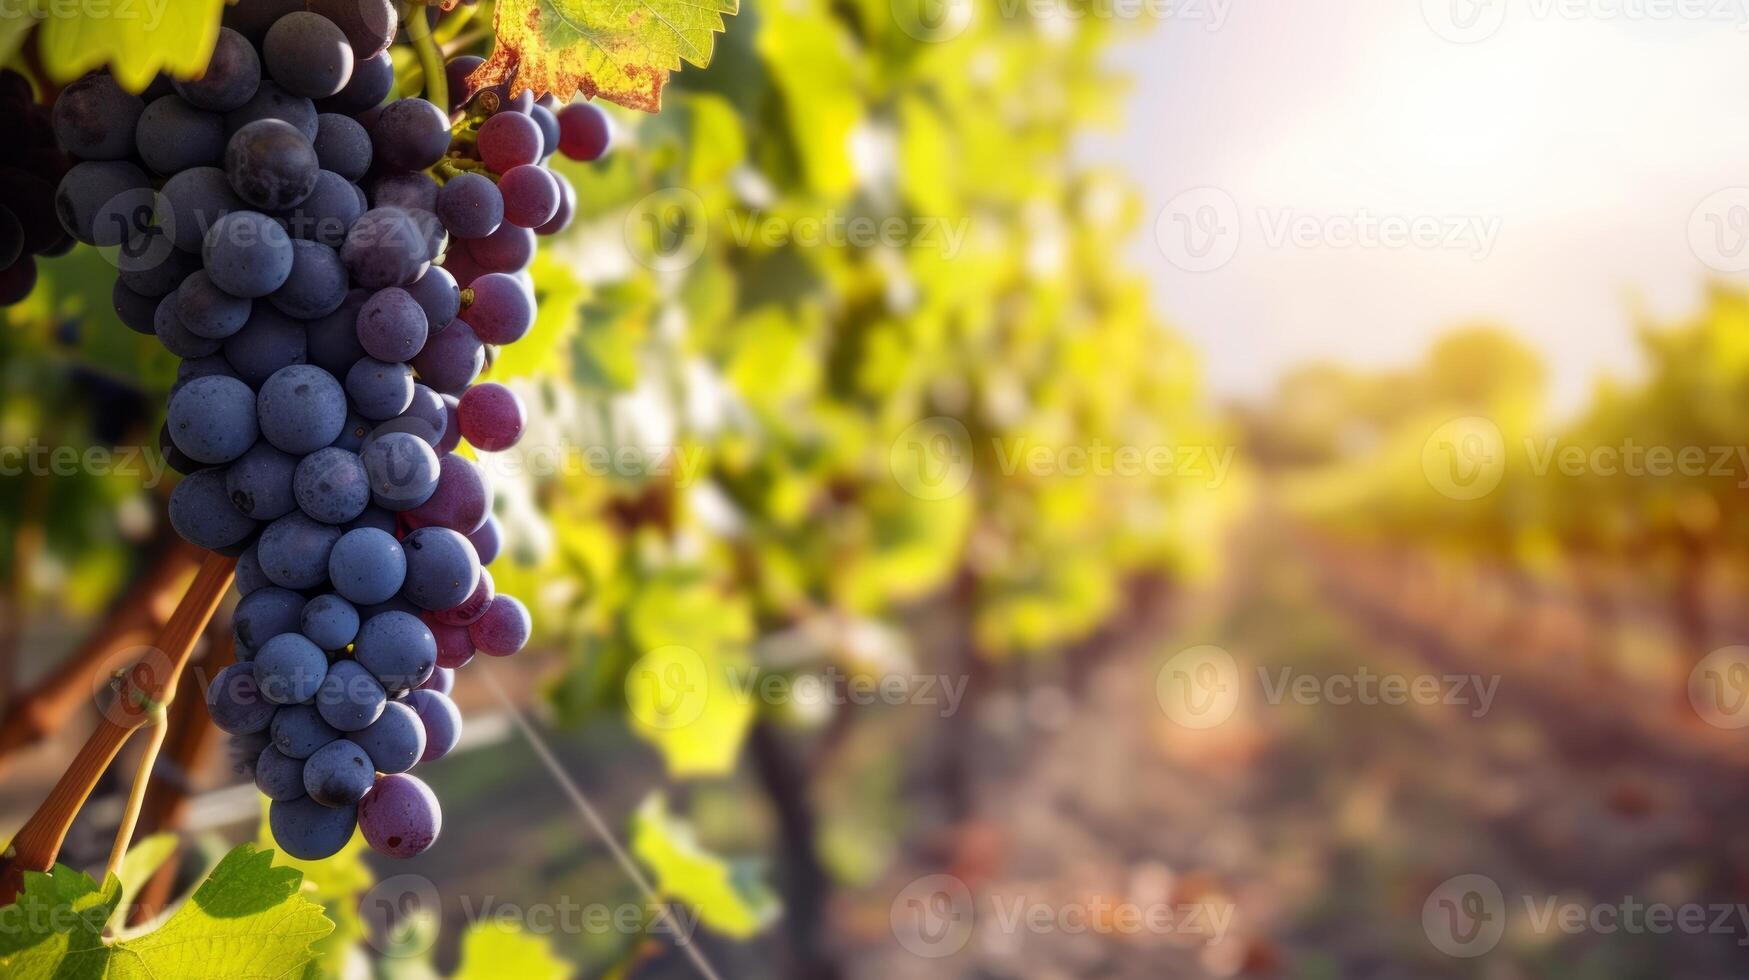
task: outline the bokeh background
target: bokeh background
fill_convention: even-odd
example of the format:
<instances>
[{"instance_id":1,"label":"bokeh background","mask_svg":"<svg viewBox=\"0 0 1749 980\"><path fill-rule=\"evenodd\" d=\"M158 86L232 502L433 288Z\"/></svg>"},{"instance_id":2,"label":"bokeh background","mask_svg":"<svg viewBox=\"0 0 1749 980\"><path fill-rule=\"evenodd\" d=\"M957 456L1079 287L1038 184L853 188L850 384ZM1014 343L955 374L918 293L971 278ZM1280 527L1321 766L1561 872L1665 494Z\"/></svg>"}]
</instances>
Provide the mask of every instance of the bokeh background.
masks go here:
<instances>
[{"instance_id":1,"label":"bokeh background","mask_svg":"<svg viewBox=\"0 0 1749 980\"><path fill-rule=\"evenodd\" d=\"M659 117L617 113L616 151L597 165L569 166L584 217L538 261L541 323L491 366L538 418L521 447L486 460L510 542L498 586L529 598L540 632L531 650L461 671L462 749L426 770L446 809L444 840L416 860L390 863L355 848L306 872L338 926L313 972L331 976L895 977L1733 977L1749 969L1749 854L1739 830L1749 793L1749 554L1749 125L1749 12L1736 3L1521 3L1505 0L1296 5L1209 0L752 0L730 22L710 67L679 73ZM42 285L0 335L0 784L0 834L28 816L82 740L111 672L137 658L193 569L165 523L157 435L171 359L113 321L103 257L84 250L44 264ZM260 826L260 797L235 771L190 682L144 818L176 855L142 895L149 915ZM118 775L81 818L62 860L100 867L126 790ZM229 655L222 615L192 676L209 676Z\"/></svg>"}]
</instances>

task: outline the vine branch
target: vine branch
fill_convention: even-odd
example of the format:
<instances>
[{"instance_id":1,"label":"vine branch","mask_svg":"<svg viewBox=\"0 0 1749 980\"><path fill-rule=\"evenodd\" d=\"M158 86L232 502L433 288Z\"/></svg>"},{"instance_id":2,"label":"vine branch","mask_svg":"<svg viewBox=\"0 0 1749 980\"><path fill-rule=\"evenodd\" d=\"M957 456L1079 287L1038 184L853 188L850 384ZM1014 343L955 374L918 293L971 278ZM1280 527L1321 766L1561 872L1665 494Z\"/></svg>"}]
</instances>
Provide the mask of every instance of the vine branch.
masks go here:
<instances>
[{"instance_id":1,"label":"vine branch","mask_svg":"<svg viewBox=\"0 0 1749 980\"><path fill-rule=\"evenodd\" d=\"M97 726L41 806L20 829L0 859L0 905L12 903L22 888L24 871L46 872L51 870L73 820L130 735L153 720L154 712L168 703L196 641L216 611L233 578L237 559L208 553L187 593L166 623L154 651L124 676L116 703L101 715Z\"/></svg>"}]
</instances>

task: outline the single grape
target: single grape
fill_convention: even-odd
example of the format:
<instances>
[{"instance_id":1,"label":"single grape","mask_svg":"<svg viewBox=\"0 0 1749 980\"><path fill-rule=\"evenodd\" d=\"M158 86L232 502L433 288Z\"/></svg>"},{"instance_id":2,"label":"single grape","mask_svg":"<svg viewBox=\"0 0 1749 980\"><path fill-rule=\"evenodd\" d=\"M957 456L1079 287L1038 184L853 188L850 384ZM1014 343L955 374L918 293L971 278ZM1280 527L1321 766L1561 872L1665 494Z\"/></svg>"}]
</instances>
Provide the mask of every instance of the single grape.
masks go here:
<instances>
[{"instance_id":1,"label":"single grape","mask_svg":"<svg viewBox=\"0 0 1749 980\"><path fill-rule=\"evenodd\" d=\"M293 240L293 269L284 284L268 297L270 302L284 314L302 321L323 317L339 308L348 293L348 274L336 251L330 247L315 241Z\"/></svg>"},{"instance_id":2,"label":"single grape","mask_svg":"<svg viewBox=\"0 0 1749 980\"><path fill-rule=\"evenodd\" d=\"M464 627L472 624L482 617L496 595L494 583L489 571L482 567L480 571L479 584L471 595L460 604L450 609L433 611L432 619L445 626Z\"/></svg>"},{"instance_id":3,"label":"single grape","mask_svg":"<svg viewBox=\"0 0 1749 980\"><path fill-rule=\"evenodd\" d=\"M227 140L249 124L264 120L279 120L292 126L309 141L313 142L318 134L318 114L312 100L286 91L272 81L263 81L254 96L244 105L227 113L225 117Z\"/></svg>"},{"instance_id":4,"label":"single grape","mask_svg":"<svg viewBox=\"0 0 1749 980\"><path fill-rule=\"evenodd\" d=\"M259 557L264 573L277 585L292 589L310 589L322 586L327 579L330 553L342 533L340 529L314 520L301 512L293 512L274 521L263 530L259 543Z\"/></svg>"},{"instance_id":5,"label":"single grape","mask_svg":"<svg viewBox=\"0 0 1749 980\"><path fill-rule=\"evenodd\" d=\"M447 626L428 620L427 624L431 629L436 640L438 649L437 662L440 668L458 669L467 665L473 658L476 651L465 627L455 627Z\"/></svg>"},{"instance_id":6,"label":"single grape","mask_svg":"<svg viewBox=\"0 0 1749 980\"><path fill-rule=\"evenodd\" d=\"M391 696L416 688L429 676L436 664L436 642L429 628L416 616L406 612L390 611L372 616L364 621L354 646L354 656L357 662L371 673Z\"/></svg>"},{"instance_id":7,"label":"single grape","mask_svg":"<svg viewBox=\"0 0 1749 980\"><path fill-rule=\"evenodd\" d=\"M85 160L123 160L132 156L137 123L146 107L142 98L124 91L111 75L92 73L73 81L57 96L52 112L52 124L56 142L68 153Z\"/></svg>"},{"instance_id":8,"label":"single grape","mask_svg":"<svg viewBox=\"0 0 1749 980\"><path fill-rule=\"evenodd\" d=\"M269 828L276 844L292 857L308 861L323 860L339 852L351 838L358 821L358 808L355 804L336 807L324 806L306 795L294 799L272 802L269 808Z\"/></svg>"},{"instance_id":9,"label":"single grape","mask_svg":"<svg viewBox=\"0 0 1749 980\"><path fill-rule=\"evenodd\" d=\"M500 111L488 118L478 131L477 142L480 157L493 172L503 175L515 167L537 163L542 157L543 139L540 127L532 118L517 112Z\"/></svg>"},{"instance_id":10,"label":"single grape","mask_svg":"<svg viewBox=\"0 0 1749 980\"><path fill-rule=\"evenodd\" d=\"M358 343L356 325L357 316L364 303L373 294L370 290L352 289L336 311L306 324L309 363L320 368L335 377L344 377L354 363L365 356L362 345Z\"/></svg>"},{"instance_id":11,"label":"single grape","mask_svg":"<svg viewBox=\"0 0 1749 980\"><path fill-rule=\"evenodd\" d=\"M441 472L440 463L433 448L419 435L409 432L389 432L371 435L360 454L368 477L373 502L385 511L396 512L411 510L428 501L437 489Z\"/></svg>"},{"instance_id":12,"label":"single grape","mask_svg":"<svg viewBox=\"0 0 1749 980\"><path fill-rule=\"evenodd\" d=\"M398 170L413 171L422 170L435 164L447 153L452 138L449 119L439 107L421 98L404 98L388 104L377 117L372 128L373 144L376 158L386 167Z\"/></svg>"},{"instance_id":13,"label":"single grape","mask_svg":"<svg viewBox=\"0 0 1749 980\"><path fill-rule=\"evenodd\" d=\"M119 277L111 290L112 305L117 316L125 326L137 333L148 335L155 335L156 312L160 299L137 293L126 285ZM22 267L24 262L30 262L34 270L34 261L27 256L21 260L13 260Z\"/></svg>"},{"instance_id":14,"label":"single grape","mask_svg":"<svg viewBox=\"0 0 1749 980\"><path fill-rule=\"evenodd\" d=\"M315 186L310 195L286 217L286 229L294 238L312 241L333 248L344 246L348 231L365 211L356 186L338 174L328 170L322 170L317 175Z\"/></svg>"},{"instance_id":15,"label":"single grape","mask_svg":"<svg viewBox=\"0 0 1749 980\"><path fill-rule=\"evenodd\" d=\"M212 550L225 549L244 541L256 528L255 522L237 511L228 498L225 485L226 473L224 468L216 467L189 473L179 482L171 494L168 509L170 523L180 536L191 543Z\"/></svg>"},{"instance_id":16,"label":"single grape","mask_svg":"<svg viewBox=\"0 0 1749 980\"><path fill-rule=\"evenodd\" d=\"M215 375L192 380L170 400L168 419L172 436L178 448L192 458L205 463L227 463L243 455L257 441L258 431L256 421L254 392L245 384L232 378Z\"/></svg>"},{"instance_id":17,"label":"single grape","mask_svg":"<svg viewBox=\"0 0 1749 980\"><path fill-rule=\"evenodd\" d=\"M256 546L252 543L239 558L235 573L235 587L240 597L245 598L271 586L270 582L260 568ZM238 659L243 659L240 651Z\"/></svg>"},{"instance_id":18,"label":"single grape","mask_svg":"<svg viewBox=\"0 0 1749 980\"><path fill-rule=\"evenodd\" d=\"M160 300L154 313L153 330L158 340L171 354L184 359L202 358L211 355L220 349L221 341L201 337L189 331L182 321L178 309L178 297L173 294Z\"/></svg>"},{"instance_id":19,"label":"single grape","mask_svg":"<svg viewBox=\"0 0 1749 980\"><path fill-rule=\"evenodd\" d=\"M228 112L245 104L255 95L261 78L261 65L256 50L249 40L234 30L221 29L212 55L201 78L191 80L178 80L174 82L175 91L195 107L214 112Z\"/></svg>"},{"instance_id":20,"label":"single grape","mask_svg":"<svg viewBox=\"0 0 1749 980\"><path fill-rule=\"evenodd\" d=\"M481 571L477 556L463 534L446 527L422 527L410 532L401 542L407 556L407 574L402 595L424 610L435 611L452 609L466 601L479 585Z\"/></svg>"},{"instance_id":21,"label":"single grape","mask_svg":"<svg viewBox=\"0 0 1749 980\"><path fill-rule=\"evenodd\" d=\"M422 382L440 393L452 394L462 392L478 376L484 365L485 352L479 337L465 321L458 320L428 339L424 347L411 361Z\"/></svg>"},{"instance_id":22,"label":"single grape","mask_svg":"<svg viewBox=\"0 0 1749 980\"><path fill-rule=\"evenodd\" d=\"M353 642L360 625L359 613L352 604L338 594L328 593L309 600L300 617L300 632L314 644L326 651L342 650Z\"/></svg>"},{"instance_id":23,"label":"single grape","mask_svg":"<svg viewBox=\"0 0 1749 980\"><path fill-rule=\"evenodd\" d=\"M489 452L503 451L514 446L520 441L526 422L526 412L520 398L510 389L495 383L487 383L470 387L462 396L459 403L460 421L464 437L478 449Z\"/></svg>"},{"instance_id":24,"label":"single grape","mask_svg":"<svg viewBox=\"0 0 1749 980\"><path fill-rule=\"evenodd\" d=\"M542 138L541 160L544 161L558 151L560 139L560 128L555 113L546 106L537 103L529 109L527 114L537 125L541 132Z\"/></svg>"},{"instance_id":25,"label":"single grape","mask_svg":"<svg viewBox=\"0 0 1749 980\"><path fill-rule=\"evenodd\" d=\"M373 527L356 527L346 532L332 548L329 564L329 576L336 591L351 602L363 606L385 602L396 596L403 586L406 572L405 554L400 544L391 533Z\"/></svg>"},{"instance_id":26,"label":"single grape","mask_svg":"<svg viewBox=\"0 0 1749 980\"><path fill-rule=\"evenodd\" d=\"M348 181L356 181L362 178L370 168L373 153L369 133L351 117L335 113L320 113L318 117L318 133L313 143L321 168L337 174Z\"/></svg>"},{"instance_id":27,"label":"single grape","mask_svg":"<svg viewBox=\"0 0 1749 980\"><path fill-rule=\"evenodd\" d=\"M525 606L515 597L500 593L488 607L485 614L477 621L468 627L470 636L477 650L492 656L509 656L521 650L526 644L532 631L532 620Z\"/></svg>"},{"instance_id":28,"label":"single grape","mask_svg":"<svg viewBox=\"0 0 1749 980\"><path fill-rule=\"evenodd\" d=\"M497 230L504 220L504 201L498 187L488 178L478 173L463 173L444 184L438 195L435 212L446 228L458 238L469 239L484 238Z\"/></svg>"},{"instance_id":29,"label":"single grape","mask_svg":"<svg viewBox=\"0 0 1749 980\"><path fill-rule=\"evenodd\" d=\"M537 164L513 167L501 177L498 188L503 197L505 220L513 225L531 229L543 226L557 214L560 203L560 192L558 184L547 170Z\"/></svg>"},{"instance_id":30,"label":"single grape","mask_svg":"<svg viewBox=\"0 0 1749 980\"><path fill-rule=\"evenodd\" d=\"M371 788L376 776L374 764L365 751L352 741L342 738L330 743L313 753L304 765L304 787L310 798L325 806L336 807L354 804Z\"/></svg>"},{"instance_id":31,"label":"single grape","mask_svg":"<svg viewBox=\"0 0 1749 980\"><path fill-rule=\"evenodd\" d=\"M429 762L442 758L450 752L459 741L462 727L461 713L452 700L445 694L432 690L415 690L407 700L417 714L426 732L426 747L420 761Z\"/></svg>"},{"instance_id":32,"label":"single grape","mask_svg":"<svg viewBox=\"0 0 1749 980\"><path fill-rule=\"evenodd\" d=\"M328 671L328 661L322 650L299 633L293 632L272 637L260 647L253 661L255 678L264 698L280 705L296 704L308 701L315 696Z\"/></svg>"},{"instance_id":33,"label":"single grape","mask_svg":"<svg viewBox=\"0 0 1749 980\"><path fill-rule=\"evenodd\" d=\"M484 272L514 273L526 268L532 260L536 250L535 235L533 231L506 221L496 232L484 238L465 241L465 246L469 255Z\"/></svg>"},{"instance_id":34,"label":"single grape","mask_svg":"<svg viewBox=\"0 0 1749 980\"><path fill-rule=\"evenodd\" d=\"M451 453L459 446L461 439L459 420L459 399L451 394L441 394L446 410L446 427L440 441L433 447L441 459Z\"/></svg>"},{"instance_id":35,"label":"single grape","mask_svg":"<svg viewBox=\"0 0 1749 980\"><path fill-rule=\"evenodd\" d=\"M314 705L309 704L283 705L276 713L270 728L273 744L280 752L294 759L306 759L318 749L340 737L340 733L325 722Z\"/></svg>"},{"instance_id":36,"label":"single grape","mask_svg":"<svg viewBox=\"0 0 1749 980\"><path fill-rule=\"evenodd\" d=\"M308 9L329 19L341 29L358 59L369 59L387 51L395 36L398 24L397 12L390 0L309 0Z\"/></svg>"},{"instance_id":37,"label":"single grape","mask_svg":"<svg viewBox=\"0 0 1749 980\"><path fill-rule=\"evenodd\" d=\"M187 277L176 291L176 310L180 323L192 334L210 340L223 340L243 329L253 310L253 300L233 296L214 285L205 270L198 270Z\"/></svg>"},{"instance_id":38,"label":"single grape","mask_svg":"<svg viewBox=\"0 0 1749 980\"><path fill-rule=\"evenodd\" d=\"M320 166L316 153L309 139L293 125L277 119L262 119L243 126L228 141L225 152L225 169L235 192L247 202L266 211L283 211L297 206L314 190Z\"/></svg>"},{"instance_id":39,"label":"single grape","mask_svg":"<svg viewBox=\"0 0 1749 980\"><path fill-rule=\"evenodd\" d=\"M482 342L499 345L513 343L524 337L533 325L536 311L533 297L515 277L502 273L490 273L474 280L470 287L473 293L472 303L459 315L470 327Z\"/></svg>"},{"instance_id":40,"label":"single grape","mask_svg":"<svg viewBox=\"0 0 1749 980\"><path fill-rule=\"evenodd\" d=\"M549 171L558 187L560 196L558 209L549 221L535 229L537 235L542 236L556 235L566 230L572 222L575 214L576 199L574 186L563 174L556 171Z\"/></svg>"},{"instance_id":41,"label":"single grape","mask_svg":"<svg viewBox=\"0 0 1749 980\"><path fill-rule=\"evenodd\" d=\"M165 228L156 225L123 246L118 281L142 296L161 297L174 291L192 274L201 269L198 255L192 255L177 246L164 253L158 241L161 237L168 237L174 246L175 240ZM158 205L163 206L166 193L174 182L174 177L159 194ZM199 252L199 239L196 235L192 251ZM222 172L218 172L223 185Z\"/></svg>"},{"instance_id":42,"label":"single grape","mask_svg":"<svg viewBox=\"0 0 1749 980\"><path fill-rule=\"evenodd\" d=\"M392 58L386 50L370 57L356 54L352 76L342 92L322 103L326 111L359 113L380 105L393 89L395 80Z\"/></svg>"},{"instance_id":43,"label":"single grape","mask_svg":"<svg viewBox=\"0 0 1749 980\"><path fill-rule=\"evenodd\" d=\"M319 712L327 723L341 732L357 732L369 726L379 718L387 701L387 694L379 683L362 665L352 660L339 660L331 665L315 698Z\"/></svg>"},{"instance_id":44,"label":"single grape","mask_svg":"<svg viewBox=\"0 0 1749 980\"><path fill-rule=\"evenodd\" d=\"M270 521L291 512L297 506L293 491L293 477L299 458L279 450L266 441L259 441L228 468L226 485L229 498L239 512L257 521Z\"/></svg>"},{"instance_id":45,"label":"single grape","mask_svg":"<svg viewBox=\"0 0 1749 980\"><path fill-rule=\"evenodd\" d=\"M405 772L419 761L426 748L426 734L423 725L414 709L402 701L389 701L380 716L368 727L351 735L351 739L366 751L380 772L389 773ZM427 685L446 671L439 669L426 681Z\"/></svg>"},{"instance_id":46,"label":"single grape","mask_svg":"<svg viewBox=\"0 0 1749 980\"><path fill-rule=\"evenodd\" d=\"M252 592L239 601L233 615L233 631L239 660L253 660L262 645L274 637L299 631L302 613L306 606L305 598L290 590L270 584Z\"/></svg>"},{"instance_id":47,"label":"single grape","mask_svg":"<svg viewBox=\"0 0 1749 980\"><path fill-rule=\"evenodd\" d=\"M269 74L284 90L312 99L331 97L342 91L351 77L354 63L354 51L345 34L335 22L317 13L294 11L277 20L265 35L261 52Z\"/></svg>"},{"instance_id":48,"label":"single grape","mask_svg":"<svg viewBox=\"0 0 1749 980\"><path fill-rule=\"evenodd\" d=\"M594 161L604 155L611 142L611 127L606 113L595 104L587 102L573 102L562 107L555 112L560 128L559 150L568 158L580 162Z\"/></svg>"},{"instance_id":49,"label":"single grape","mask_svg":"<svg viewBox=\"0 0 1749 980\"><path fill-rule=\"evenodd\" d=\"M484 523L477 529L468 535L469 540L474 546L482 566L489 565L494 562L500 553L502 532L499 520L495 515L488 515Z\"/></svg>"},{"instance_id":50,"label":"single grape","mask_svg":"<svg viewBox=\"0 0 1749 980\"><path fill-rule=\"evenodd\" d=\"M200 253L207 233L219 219L233 211L245 210L247 206L234 192L224 171L217 167L196 167L173 175L164 184L158 195L155 220L159 226L166 229L177 249L187 253Z\"/></svg>"},{"instance_id":51,"label":"single grape","mask_svg":"<svg viewBox=\"0 0 1749 980\"><path fill-rule=\"evenodd\" d=\"M217 219L208 230L202 244L202 254L206 269L214 284L231 295L248 298L264 297L278 289L290 275L294 256L291 239L279 224L265 215L252 211L232 211Z\"/></svg>"},{"instance_id":52,"label":"single grape","mask_svg":"<svg viewBox=\"0 0 1749 980\"><path fill-rule=\"evenodd\" d=\"M428 680L417 689L422 690L432 690L447 696L451 696L454 684L455 672L453 668L439 666Z\"/></svg>"},{"instance_id":53,"label":"single grape","mask_svg":"<svg viewBox=\"0 0 1749 980\"><path fill-rule=\"evenodd\" d=\"M440 266L432 266L422 277L406 289L425 314L429 334L439 333L459 314L461 303L460 288L451 274Z\"/></svg>"},{"instance_id":54,"label":"single grape","mask_svg":"<svg viewBox=\"0 0 1749 980\"><path fill-rule=\"evenodd\" d=\"M373 209L364 213L349 230L341 255L358 284L370 288L405 285L418 280L428 267L429 260L425 257L429 243L423 231L406 211L393 207Z\"/></svg>"},{"instance_id":55,"label":"single grape","mask_svg":"<svg viewBox=\"0 0 1749 980\"><path fill-rule=\"evenodd\" d=\"M257 414L263 438L282 451L298 455L311 453L334 442L341 432L347 417L347 405L344 391L332 375L317 366L300 364L280 368L262 384L257 401Z\"/></svg>"},{"instance_id":56,"label":"single grape","mask_svg":"<svg viewBox=\"0 0 1749 980\"><path fill-rule=\"evenodd\" d=\"M300 322L290 318L269 303L257 303L243 329L223 341L224 357L241 379L252 386L264 386L273 375L287 367L302 365L307 355L307 338Z\"/></svg>"},{"instance_id":57,"label":"single grape","mask_svg":"<svg viewBox=\"0 0 1749 980\"><path fill-rule=\"evenodd\" d=\"M422 853L436 841L441 831L441 811L436 797L424 782L408 774L389 774L379 778L357 807L358 824L368 844L375 850L389 857L410 858Z\"/></svg>"},{"instance_id":58,"label":"single grape","mask_svg":"<svg viewBox=\"0 0 1749 980\"><path fill-rule=\"evenodd\" d=\"M441 457L438 488L427 502L403 514L402 519L410 529L432 526L451 528L465 535L471 533L483 524L490 510L491 494L483 475L473 462L452 453Z\"/></svg>"},{"instance_id":59,"label":"single grape","mask_svg":"<svg viewBox=\"0 0 1749 980\"><path fill-rule=\"evenodd\" d=\"M294 494L303 513L316 520L328 524L344 524L359 516L370 502L371 488L363 463L357 455L344 449L329 447L310 453L298 464L294 479Z\"/></svg>"},{"instance_id":60,"label":"single grape","mask_svg":"<svg viewBox=\"0 0 1749 980\"><path fill-rule=\"evenodd\" d=\"M63 177L55 193L54 202L56 213L65 232L82 243L103 247L121 245L142 230L135 215L142 206L152 203L151 184L145 173L128 161L92 161L75 164Z\"/></svg>"},{"instance_id":61,"label":"single grape","mask_svg":"<svg viewBox=\"0 0 1749 980\"><path fill-rule=\"evenodd\" d=\"M367 357L357 362L348 373L345 383L345 389L358 413L372 420L385 420L397 416L411 404L414 383L412 371L406 363L377 360Z\"/></svg>"},{"instance_id":62,"label":"single grape","mask_svg":"<svg viewBox=\"0 0 1749 980\"><path fill-rule=\"evenodd\" d=\"M373 207L395 207L410 211L418 210L435 211L440 191L436 181L426 174L417 172L388 173L380 177L371 185L370 198Z\"/></svg>"},{"instance_id":63,"label":"single grape","mask_svg":"<svg viewBox=\"0 0 1749 980\"><path fill-rule=\"evenodd\" d=\"M304 762L286 755L270 744L259 752L254 768L254 781L258 789L271 800L278 801L295 799L305 794L303 779Z\"/></svg>"},{"instance_id":64,"label":"single grape","mask_svg":"<svg viewBox=\"0 0 1749 980\"><path fill-rule=\"evenodd\" d=\"M167 177L192 167L213 165L222 158L226 144L225 120L218 114L197 109L179 96L168 95L151 102L140 117L134 136L139 158L155 173Z\"/></svg>"},{"instance_id":65,"label":"single grape","mask_svg":"<svg viewBox=\"0 0 1749 980\"><path fill-rule=\"evenodd\" d=\"M264 698L256 680L254 664L237 662L218 671L207 690L206 701L214 724L225 732L235 735L258 733L268 729L276 710L276 705Z\"/></svg>"},{"instance_id":66,"label":"single grape","mask_svg":"<svg viewBox=\"0 0 1749 980\"><path fill-rule=\"evenodd\" d=\"M428 331L428 324L424 310L407 290L397 287L389 287L377 292L365 303L358 316L357 327L360 343L371 357L386 362L408 361L424 347Z\"/></svg>"}]
</instances>

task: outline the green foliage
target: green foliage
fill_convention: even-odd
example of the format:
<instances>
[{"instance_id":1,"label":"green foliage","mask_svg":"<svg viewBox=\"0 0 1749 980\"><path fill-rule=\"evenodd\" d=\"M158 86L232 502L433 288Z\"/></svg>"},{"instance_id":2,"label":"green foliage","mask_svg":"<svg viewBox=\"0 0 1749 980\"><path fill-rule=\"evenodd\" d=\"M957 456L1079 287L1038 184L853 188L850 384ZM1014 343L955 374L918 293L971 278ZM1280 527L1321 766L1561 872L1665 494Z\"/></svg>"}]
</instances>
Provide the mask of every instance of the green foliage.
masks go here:
<instances>
[{"instance_id":1,"label":"green foliage","mask_svg":"<svg viewBox=\"0 0 1749 980\"><path fill-rule=\"evenodd\" d=\"M112 875L100 887L86 875L59 864L51 874L27 873L19 902L0 911L6 926L0 930L0 969L11 978L115 978L185 976L220 976L240 978L272 978L298 975L314 956L311 945L334 929L319 907L300 896L301 873L272 865L272 854L245 843L226 856L182 907L155 929L107 943L101 930L123 898L123 883Z\"/></svg>"},{"instance_id":2,"label":"green foliage","mask_svg":"<svg viewBox=\"0 0 1749 980\"><path fill-rule=\"evenodd\" d=\"M630 850L653 873L656 890L663 899L674 903L715 931L735 939L749 939L778 917L780 904L748 865L730 863L700 847L690 826L669 813L664 799L658 793L647 798L632 819Z\"/></svg>"}]
</instances>

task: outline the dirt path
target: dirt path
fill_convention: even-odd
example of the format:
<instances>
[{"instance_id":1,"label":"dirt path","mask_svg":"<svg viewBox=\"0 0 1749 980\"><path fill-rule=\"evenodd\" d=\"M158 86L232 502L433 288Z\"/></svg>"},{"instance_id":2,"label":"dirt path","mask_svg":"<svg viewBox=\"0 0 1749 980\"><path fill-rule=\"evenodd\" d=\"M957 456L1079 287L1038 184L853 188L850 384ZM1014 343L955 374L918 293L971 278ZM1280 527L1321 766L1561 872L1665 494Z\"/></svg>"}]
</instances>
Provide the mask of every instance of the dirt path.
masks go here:
<instances>
[{"instance_id":1,"label":"dirt path","mask_svg":"<svg viewBox=\"0 0 1749 980\"><path fill-rule=\"evenodd\" d=\"M1035 725L1020 767L1002 740L989 739L990 770L1017 775L990 781L948 865L918 864L857 895L850 914L863 923L890 919L885 943L858 950L856 976L1144 978L1252 974L1311 977L1721 977L1749 975L1749 923L1732 904L1743 899L1744 883L1720 869L1742 863L1734 825L1721 825L1717 800L1744 795L1693 783L1704 776L1615 743L1604 757L1578 758L1573 732L1607 725L1595 718L1551 716L1547 701L1513 694L1511 674L1475 678L1330 592L1324 572L1278 535L1259 534L1235 556L1230 581L1194 605L1202 611L1170 634L1139 635L1096 669L1081 702L1043 733ZM1172 657L1199 644L1216 644L1233 658L1212 675L1238 692L1232 714L1194 717L1162 710L1159 675L1191 662ZM1422 678L1442 704L1339 703L1366 675ZM1641 906L1690 907L1658 932L1645 927ZM1549 915L1583 917L1567 931Z\"/></svg>"}]
</instances>

